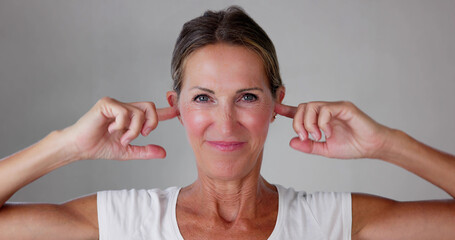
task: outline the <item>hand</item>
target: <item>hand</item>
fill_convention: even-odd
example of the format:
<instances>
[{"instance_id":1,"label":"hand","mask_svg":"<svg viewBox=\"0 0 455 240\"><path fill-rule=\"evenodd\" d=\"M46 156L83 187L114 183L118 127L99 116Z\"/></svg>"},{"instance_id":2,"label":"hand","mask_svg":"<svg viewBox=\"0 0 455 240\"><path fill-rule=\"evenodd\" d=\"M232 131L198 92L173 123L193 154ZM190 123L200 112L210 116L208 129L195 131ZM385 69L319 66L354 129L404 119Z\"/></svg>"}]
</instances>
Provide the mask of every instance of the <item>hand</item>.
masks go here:
<instances>
[{"instance_id":1,"label":"hand","mask_svg":"<svg viewBox=\"0 0 455 240\"><path fill-rule=\"evenodd\" d=\"M137 146L128 144L140 134L146 136L157 127L158 122L176 117L179 113L175 107L156 109L154 104L150 102L123 103L113 99L105 97L98 101L90 111L88 112L72 126L64 130L71 140L71 148L73 153L77 159L112 159L119 160L142 159L164 158L166 154L165 150L160 146L155 145Z\"/></svg>"},{"instance_id":2,"label":"hand","mask_svg":"<svg viewBox=\"0 0 455 240\"><path fill-rule=\"evenodd\" d=\"M377 123L351 103L347 102L311 102L301 104L297 107L289 106L277 103L274 109L276 113L293 119L293 127L299 137L293 138L290 143L291 147L302 152L320 155L333 158L340 158L344 159L353 158L379 158L386 141L387 136L390 129ZM325 142L320 142L322 135L320 130L324 131L326 138ZM311 134L315 141L308 138L308 134Z\"/></svg>"}]
</instances>

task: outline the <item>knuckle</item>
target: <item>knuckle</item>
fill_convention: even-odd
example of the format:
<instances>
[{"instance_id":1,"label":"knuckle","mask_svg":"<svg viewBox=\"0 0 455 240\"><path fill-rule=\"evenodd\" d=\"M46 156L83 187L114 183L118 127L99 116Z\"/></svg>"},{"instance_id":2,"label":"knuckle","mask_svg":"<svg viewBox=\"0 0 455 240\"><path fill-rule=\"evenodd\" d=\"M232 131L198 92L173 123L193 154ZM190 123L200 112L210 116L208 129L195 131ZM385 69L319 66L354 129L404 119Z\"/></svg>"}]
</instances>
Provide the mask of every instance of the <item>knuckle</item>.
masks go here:
<instances>
[{"instance_id":1,"label":"knuckle","mask_svg":"<svg viewBox=\"0 0 455 240\"><path fill-rule=\"evenodd\" d=\"M142 111L137 109L133 109L135 110L132 110L132 114L133 118L135 118L139 121L143 122L145 119L145 113Z\"/></svg>"},{"instance_id":2,"label":"knuckle","mask_svg":"<svg viewBox=\"0 0 455 240\"><path fill-rule=\"evenodd\" d=\"M310 110L313 110L313 105L311 104L307 104L304 109L305 113L306 113L305 115L305 119L309 119L307 118L311 116L310 114L313 112Z\"/></svg>"},{"instance_id":3,"label":"knuckle","mask_svg":"<svg viewBox=\"0 0 455 240\"><path fill-rule=\"evenodd\" d=\"M151 121L150 122L150 127L152 130L156 129L156 128L158 125L158 121L157 120L153 120Z\"/></svg>"},{"instance_id":4,"label":"knuckle","mask_svg":"<svg viewBox=\"0 0 455 240\"><path fill-rule=\"evenodd\" d=\"M301 109L305 109L305 108L307 104L308 103L300 103L298 106L299 111Z\"/></svg>"},{"instance_id":5,"label":"knuckle","mask_svg":"<svg viewBox=\"0 0 455 240\"><path fill-rule=\"evenodd\" d=\"M100 106L104 105L110 102L111 100L111 98L106 96L101 98L96 102L96 104L94 105Z\"/></svg>"},{"instance_id":6,"label":"knuckle","mask_svg":"<svg viewBox=\"0 0 455 240\"><path fill-rule=\"evenodd\" d=\"M130 112L127 108L123 107L119 107L121 108L117 108L119 109L117 110L119 114L123 117L127 117L128 116Z\"/></svg>"},{"instance_id":7,"label":"knuckle","mask_svg":"<svg viewBox=\"0 0 455 240\"><path fill-rule=\"evenodd\" d=\"M329 106L325 105L321 105L319 109L321 114L322 114L329 111Z\"/></svg>"},{"instance_id":8,"label":"knuckle","mask_svg":"<svg viewBox=\"0 0 455 240\"><path fill-rule=\"evenodd\" d=\"M155 110L156 109L156 105L152 102L142 102L140 103L143 108L147 111L151 110Z\"/></svg>"},{"instance_id":9,"label":"knuckle","mask_svg":"<svg viewBox=\"0 0 455 240\"><path fill-rule=\"evenodd\" d=\"M352 113L356 113L360 111L355 104L349 101L343 101L342 105L343 103L343 105L346 109L348 111Z\"/></svg>"},{"instance_id":10,"label":"knuckle","mask_svg":"<svg viewBox=\"0 0 455 240\"><path fill-rule=\"evenodd\" d=\"M150 109L147 112L149 116L150 116L154 119L158 118L157 117L157 113L156 106L153 102L148 102L146 107L148 108L146 109Z\"/></svg>"},{"instance_id":11,"label":"knuckle","mask_svg":"<svg viewBox=\"0 0 455 240\"><path fill-rule=\"evenodd\" d=\"M100 100L99 98L99 102L108 102L112 100L113 99L107 96L102 97Z\"/></svg>"},{"instance_id":12,"label":"knuckle","mask_svg":"<svg viewBox=\"0 0 455 240\"><path fill-rule=\"evenodd\" d=\"M150 108L155 110L156 108L156 106L154 102L147 102L148 107L150 107Z\"/></svg>"},{"instance_id":13,"label":"knuckle","mask_svg":"<svg viewBox=\"0 0 455 240\"><path fill-rule=\"evenodd\" d=\"M104 96L106 97L102 97L99 101L103 103L110 104L117 104L120 102L115 99L108 96Z\"/></svg>"},{"instance_id":14,"label":"knuckle","mask_svg":"<svg viewBox=\"0 0 455 240\"><path fill-rule=\"evenodd\" d=\"M318 106L319 105L315 102L312 102L308 103L305 107L305 111L313 111L317 110Z\"/></svg>"},{"instance_id":15,"label":"knuckle","mask_svg":"<svg viewBox=\"0 0 455 240\"><path fill-rule=\"evenodd\" d=\"M137 108L144 112L144 113L149 114L154 111L156 111L156 107L154 103L152 102L141 102L140 105L135 105Z\"/></svg>"},{"instance_id":16,"label":"knuckle","mask_svg":"<svg viewBox=\"0 0 455 240\"><path fill-rule=\"evenodd\" d=\"M348 101L342 101L341 104L351 108L355 106L352 102Z\"/></svg>"},{"instance_id":17,"label":"knuckle","mask_svg":"<svg viewBox=\"0 0 455 240\"><path fill-rule=\"evenodd\" d=\"M144 116L145 114L144 110L141 109L136 107L133 107L131 111L132 111L132 113L138 116Z\"/></svg>"}]
</instances>

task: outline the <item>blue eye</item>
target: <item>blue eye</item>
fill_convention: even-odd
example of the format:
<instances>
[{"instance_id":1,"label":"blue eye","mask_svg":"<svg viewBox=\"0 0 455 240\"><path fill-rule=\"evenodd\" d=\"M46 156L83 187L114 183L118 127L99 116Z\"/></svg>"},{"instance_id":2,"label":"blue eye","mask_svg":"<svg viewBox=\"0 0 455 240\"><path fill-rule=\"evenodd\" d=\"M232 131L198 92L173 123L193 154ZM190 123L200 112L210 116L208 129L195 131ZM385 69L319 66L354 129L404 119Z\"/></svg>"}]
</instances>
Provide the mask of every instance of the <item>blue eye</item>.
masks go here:
<instances>
[{"instance_id":1,"label":"blue eye","mask_svg":"<svg viewBox=\"0 0 455 240\"><path fill-rule=\"evenodd\" d=\"M242 97L243 102L244 101L251 102L257 100L257 96L253 94L247 93L248 94L244 94Z\"/></svg>"},{"instance_id":2,"label":"blue eye","mask_svg":"<svg viewBox=\"0 0 455 240\"><path fill-rule=\"evenodd\" d=\"M207 95L201 94L202 95L197 95L193 100L197 102L207 102L209 101L209 97Z\"/></svg>"}]
</instances>

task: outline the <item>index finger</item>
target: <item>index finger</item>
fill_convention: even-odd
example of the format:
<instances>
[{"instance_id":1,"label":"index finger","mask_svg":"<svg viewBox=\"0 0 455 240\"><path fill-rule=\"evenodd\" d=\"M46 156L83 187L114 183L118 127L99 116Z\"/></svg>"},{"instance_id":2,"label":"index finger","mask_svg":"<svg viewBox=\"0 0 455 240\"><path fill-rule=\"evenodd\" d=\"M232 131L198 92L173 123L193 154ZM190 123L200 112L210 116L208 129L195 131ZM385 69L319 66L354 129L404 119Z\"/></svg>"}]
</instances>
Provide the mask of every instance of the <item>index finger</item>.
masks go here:
<instances>
[{"instance_id":1,"label":"index finger","mask_svg":"<svg viewBox=\"0 0 455 240\"><path fill-rule=\"evenodd\" d=\"M178 109L175 107L165 107L167 108L162 108L156 109L157 114L158 116L158 120L161 121L168 120L178 116Z\"/></svg>"},{"instance_id":2,"label":"index finger","mask_svg":"<svg viewBox=\"0 0 455 240\"><path fill-rule=\"evenodd\" d=\"M290 118L294 118L294 117L296 113L298 108L293 106L289 106L284 104L276 103L275 106L275 112L280 115Z\"/></svg>"}]
</instances>

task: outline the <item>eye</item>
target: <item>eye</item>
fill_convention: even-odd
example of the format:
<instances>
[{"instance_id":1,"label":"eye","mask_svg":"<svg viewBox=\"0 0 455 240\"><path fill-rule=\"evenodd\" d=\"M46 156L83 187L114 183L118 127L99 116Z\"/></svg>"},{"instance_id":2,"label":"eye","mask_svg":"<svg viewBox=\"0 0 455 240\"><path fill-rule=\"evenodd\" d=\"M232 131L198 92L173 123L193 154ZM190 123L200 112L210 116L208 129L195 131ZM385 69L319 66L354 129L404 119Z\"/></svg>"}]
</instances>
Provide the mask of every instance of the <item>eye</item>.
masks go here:
<instances>
[{"instance_id":1,"label":"eye","mask_svg":"<svg viewBox=\"0 0 455 240\"><path fill-rule=\"evenodd\" d=\"M249 102L252 102L257 100L257 96L253 94L249 93L247 93L243 95L241 99L241 100Z\"/></svg>"},{"instance_id":2,"label":"eye","mask_svg":"<svg viewBox=\"0 0 455 240\"><path fill-rule=\"evenodd\" d=\"M201 95L197 95L193 100L193 101L198 102L203 102L201 103L207 102L211 99L208 98L210 97L204 94L199 94Z\"/></svg>"}]
</instances>

